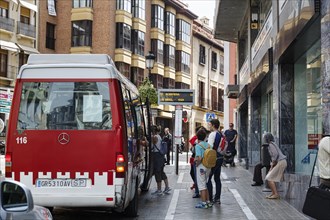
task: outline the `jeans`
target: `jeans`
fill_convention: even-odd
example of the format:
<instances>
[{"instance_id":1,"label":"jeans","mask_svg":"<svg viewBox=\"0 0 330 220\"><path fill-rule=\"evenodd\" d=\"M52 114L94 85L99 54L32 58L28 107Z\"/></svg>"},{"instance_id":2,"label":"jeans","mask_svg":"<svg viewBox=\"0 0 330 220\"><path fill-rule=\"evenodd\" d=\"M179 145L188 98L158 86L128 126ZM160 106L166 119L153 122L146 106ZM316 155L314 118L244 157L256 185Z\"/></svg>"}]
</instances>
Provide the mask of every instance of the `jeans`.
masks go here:
<instances>
[{"instance_id":1,"label":"jeans","mask_svg":"<svg viewBox=\"0 0 330 220\"><path fill-rule=\"evenodd\" d=\"M223 162L223 158L219 158L221 159L217 159L216 164L216 166L211 169L211 170L207 184L208 191L210 200L215 199L213 200L217 200L220 199L221 193L221 188L222 186L220 178L221 168ZM214 179L216 186L216 193L213 199L213 191L212 178L214 175Z\"/></svg>"}]
</instances>

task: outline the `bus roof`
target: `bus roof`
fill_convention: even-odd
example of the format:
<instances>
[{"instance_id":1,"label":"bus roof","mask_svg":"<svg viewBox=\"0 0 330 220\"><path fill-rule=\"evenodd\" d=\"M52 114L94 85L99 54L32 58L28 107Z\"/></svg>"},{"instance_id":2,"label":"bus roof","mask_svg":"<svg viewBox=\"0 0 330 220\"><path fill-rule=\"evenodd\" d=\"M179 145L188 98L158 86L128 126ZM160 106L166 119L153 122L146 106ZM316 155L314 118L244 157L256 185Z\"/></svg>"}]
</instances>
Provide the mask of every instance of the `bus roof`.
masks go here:
<instances>
[{"instance_id":1,"label":"bus roof","mask_svg":"<svg viewBox=\"0 0 330 220\"><path fill-rule=\"evenodd\" d=\"M118 71L113 61L109 55L105 54L31 54L28 59L27 64L22 66L17 77L19 79L37 79L57 78L61 77L66 78L115 78L119 80L125 84L130 90L138 94L138 91L135 85ZM57 68L69 68L67 69L75 68L84 69L93 68L101 70L108 70L106 71L93 71L93 74L87 73L81 71L77 72L76 71L71 75L66 73L62 74L57 73L53 73L49 71L46 73L42 70L46 68L54 69Z\"/></svg>"}]
</instances>

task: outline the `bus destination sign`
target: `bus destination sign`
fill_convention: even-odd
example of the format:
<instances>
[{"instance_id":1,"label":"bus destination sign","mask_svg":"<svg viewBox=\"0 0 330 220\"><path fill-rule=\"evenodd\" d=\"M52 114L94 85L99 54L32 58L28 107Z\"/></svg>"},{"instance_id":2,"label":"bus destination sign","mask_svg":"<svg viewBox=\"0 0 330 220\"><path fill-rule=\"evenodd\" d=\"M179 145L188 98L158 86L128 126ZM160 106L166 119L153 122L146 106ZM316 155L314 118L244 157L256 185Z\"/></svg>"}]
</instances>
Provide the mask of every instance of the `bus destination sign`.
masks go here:
<instances>
[{"instance_id":1,"label":"bus destination sign","mask_svg":"<svg viewBox=\"0 0 330 220\"><path fill-rule=\"evenodd\" d=\"M161 105L193 105L194 103L194 90L184 89L159 89L158 92L158 104Z\"/></svg>"}]
</instances>

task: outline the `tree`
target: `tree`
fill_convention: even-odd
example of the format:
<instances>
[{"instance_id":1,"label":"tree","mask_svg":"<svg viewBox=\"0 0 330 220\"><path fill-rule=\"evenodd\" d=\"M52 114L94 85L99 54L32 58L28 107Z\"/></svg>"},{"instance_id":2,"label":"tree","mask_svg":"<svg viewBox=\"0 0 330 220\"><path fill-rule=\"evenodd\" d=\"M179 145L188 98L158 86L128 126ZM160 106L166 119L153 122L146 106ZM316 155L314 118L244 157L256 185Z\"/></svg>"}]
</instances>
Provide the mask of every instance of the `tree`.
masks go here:
<instances>
[{"instance_id":1,"label":"tree","mask_svg":"<svg viewBox=\"0 0 330 220\"><path fill-rule=\"evenodd\" d=\"M149 78L145 78L145 79L138 89L139 91L142 102L146 103L146 97L150 98L149 99L150 104L157 104L158 102L158 98L156 89L154 88L152 83L150 82Z\"/></svg>"}]
</instances>

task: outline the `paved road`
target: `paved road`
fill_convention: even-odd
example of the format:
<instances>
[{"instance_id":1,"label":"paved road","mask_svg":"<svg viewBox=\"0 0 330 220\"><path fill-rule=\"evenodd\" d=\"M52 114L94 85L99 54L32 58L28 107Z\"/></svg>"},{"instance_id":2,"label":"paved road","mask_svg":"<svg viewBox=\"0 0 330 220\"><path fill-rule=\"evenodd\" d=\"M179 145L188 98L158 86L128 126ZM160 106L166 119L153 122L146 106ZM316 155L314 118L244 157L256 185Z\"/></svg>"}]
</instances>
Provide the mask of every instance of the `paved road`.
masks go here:
<instances>
[{"instance_id":1,"label":"paved road","mask_svg":"<svg viewBox=\"0 0 330 220\"><path fill-rule=\"evenodd\" d=\"M175 175L175 167L172 165L166 166L165 171L168 176L172 190L171 195L154 196L150 194L157 188L154 179L149 192L140 194L139 211L139 215L136 219L145 219L149 220L162 219L173 219L177 220L184 219L228 219L232 220L259 219L281 219L286 220L290 219L294 220L309 219L283 199L277 200L268 200L264 197L270 193L262 192L262 187L251 187L252 179L252 174L247 170L240 166L223 168L221 176L223 185L222 190L221 205L216 205L210 209L197 209L193 206L200 200L191 198L193 193L190 189L192 182L189 173L190 169L190 165L185 162L186 156L180 155L179 175ZM107 212L102 210L74 209L54 208L54 219L59 220L110 219L130 219L118 214ZM284 193L280 196L284 197Z\"/></svg>"}]
</instances>

